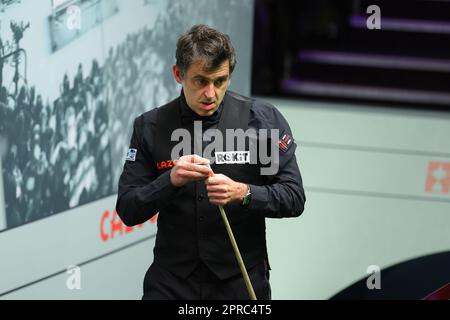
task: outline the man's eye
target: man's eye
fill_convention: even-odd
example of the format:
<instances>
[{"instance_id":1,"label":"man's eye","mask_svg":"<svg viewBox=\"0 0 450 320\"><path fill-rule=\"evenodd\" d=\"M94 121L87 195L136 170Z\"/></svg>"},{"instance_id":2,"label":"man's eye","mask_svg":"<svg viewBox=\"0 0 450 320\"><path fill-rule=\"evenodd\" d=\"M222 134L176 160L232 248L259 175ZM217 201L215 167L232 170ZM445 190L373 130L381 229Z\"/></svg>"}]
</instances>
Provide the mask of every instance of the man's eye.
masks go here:
<instances>
[{"instance_id":1,"label":"man's eye","mask_svg":"<svg viewBox=\"0 0 450 320\"><path fill-rule=\"evenodd\" d=\"M204 86L207 85L207 81L204 79L197 79L196 82L196 84L200 86Z\"/></svg>"},{"instance_id":2,"label":"man's eye","mask_svg":"<svg viewBox=\"0 0 450 320\"><path fill-rule=\"evenodd\" d=\"M215 86L218 87L223 86L221 85L225 82L224 81L223 79L219 80L216 80L215 82Z\"/></svg>"}]
</instances>

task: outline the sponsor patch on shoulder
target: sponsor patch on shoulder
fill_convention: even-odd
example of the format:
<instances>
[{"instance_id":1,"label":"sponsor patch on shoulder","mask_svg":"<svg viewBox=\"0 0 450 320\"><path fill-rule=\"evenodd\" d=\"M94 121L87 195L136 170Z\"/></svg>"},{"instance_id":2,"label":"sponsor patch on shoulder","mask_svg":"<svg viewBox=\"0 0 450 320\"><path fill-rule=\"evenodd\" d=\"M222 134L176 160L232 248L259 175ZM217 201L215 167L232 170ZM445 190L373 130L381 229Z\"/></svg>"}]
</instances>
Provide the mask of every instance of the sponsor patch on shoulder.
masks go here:
<instances>
[{"instance_id":1,"label":"sponsor patch on shoulder","mask_svg":"<svg viewBox=\"0 0 450 320\"><path fill-rule=\"evenodd\" d=\"M291 135L290 135L287 133L283 133L280 138L278 144L280 150L284 152L287 152L291 145L294 140Z\"/></svg>"},{"instance_id":2,"label":"sponsor patch on shoulder","mask_svg":"<svg viewBox=\"0 0 450 320\"><path fill-rule=\"evenodd\" d=\"M136 161L137 149L131 148L130 148L127 153L126 157L126 161L131 161L135 162Z\"/></svg>"}]
</instances>

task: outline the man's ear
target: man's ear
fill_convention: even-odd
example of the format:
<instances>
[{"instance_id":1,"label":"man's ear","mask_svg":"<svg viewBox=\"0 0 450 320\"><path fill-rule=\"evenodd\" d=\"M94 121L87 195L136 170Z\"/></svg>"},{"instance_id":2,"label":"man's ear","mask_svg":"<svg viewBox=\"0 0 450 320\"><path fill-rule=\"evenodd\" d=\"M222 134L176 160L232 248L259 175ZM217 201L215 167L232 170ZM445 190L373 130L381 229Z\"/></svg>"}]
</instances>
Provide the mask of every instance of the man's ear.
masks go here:
<instances>
[{"instance_id":1,"label":"man's ear","mask_svg":"<svg viewBox=\"0 0 450 320\"><path fill-rule=\"evenodd\" d=\"M183 79L182 78L181 72L178 67L174 64L172 69L174 77L177 83L181 84Z\"/></svg>"}]
</instances>

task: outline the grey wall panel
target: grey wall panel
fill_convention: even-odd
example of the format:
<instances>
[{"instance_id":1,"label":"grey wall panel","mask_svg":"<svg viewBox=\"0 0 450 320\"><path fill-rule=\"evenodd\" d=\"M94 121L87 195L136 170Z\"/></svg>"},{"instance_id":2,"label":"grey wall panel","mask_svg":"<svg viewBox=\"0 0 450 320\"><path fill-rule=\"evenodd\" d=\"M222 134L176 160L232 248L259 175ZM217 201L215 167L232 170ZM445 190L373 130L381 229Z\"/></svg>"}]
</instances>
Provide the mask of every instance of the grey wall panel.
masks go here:
<instances>
[{"instance_id":1,"label":"grey wall panel","mask_svg":"<svg viewBox=\"0 0 450 320\"><path fill-rule=\"evenodd\" d=\"M450 198L441 196L443 194L426 191L426 184L429 173L429 167L430 161L449 162L450 158L435 157L420 155L410 155L372 151L346 150L332 148L307 146L302 148L300 157L306 180L309 187L317 189L328 189L359 193L368 193L383 196L397 198L403 197L426 201L439 201L450 202Z\"/></svg>"},{"instance_id":2,"label":"grey wall panel","mask_svg":"<svg viewBox=\"0 0 450 320\"><path fill-rule=\"evenodd\" d=\"M0 274L9 276L0 276L0 295L37 281L65 270L71 265L80 265L96 259L95 263L103 264L102 257L147 239L153 239L157 226L148 222L141 227L126 230L118 217L114 217L113 213L115 202L115 197L109 197L49 218L45 219L11 230L6 231L0 234L2 245L0 249L0 256L3 262L0 267ZM125 269L135 262L125 261L121 264L107 267L114 269ZM152 258L152 246L148 245L146 258ZM139 257L135 258L139 260L143 258Z\"/></svg>"},{"instance_id":3,"label":"grey wall panel","mask_svg":"<svg viewBox=\"0 0 450 320\"><path fill-rule=\"evenodd\" d=\"M147 267L152 262L152 257L149 253L154 244L154 240L149 240L132 246L104 257L99 261L89 262L80 266L80 289L68 289L67 282L71 280L72 273L62 272L38 282L15 291L2 297L2 299L85 299L130 299L134 300L142 298L142 283Z\"/></svg>"},{"instance_id":4,"label":"grey wall panel","mask_svg":"<svg viewBox=\"0 0 450 320\"><path fill-rule=\"evenodd\" d=\"M2 192L0 192L0 230L2 230L6 229L7 225L5 210L4 197L4 193ZM4 190L3 187L3 175L0 175L0 190ZM2 163L0 159L0 172L2 172Z\"/></svg>"},{"instance_id":5,"label":"grey wall panel","mask_svg":"<svg viewBox=\"0 0 450 320\"><path fill-rule=\"evenodd\" d=\"M355 106L343 104L314 102L301 100L288 100L270 99L270 101L282 108L285 115L290 119L291 126L295 128L296 138L306 145L317 143L321 145L346 146L359 146L365 148L372 148L384 150L388 152L408 152L425 153L450 156L448 139L450 114L443 112L432 112L408 110L395 110L385 107Z\"/></svg>"},{"instance_id":6,"label":"grey wall panel","mask_svg":"<svg viewBox=\"0 0 450 320\"><path fill-rule=\"evenodd\" d=\"M385 108L355 108L351 106L303 101L268 99L277 106L289 121L298 146L296 154L303 175L307 199L305 212L297 219L268 220L269 255L273 269L272 273L273 297L277 299L327 299L361 278L368 277L367 269L371 264L384 268L414 258L450 249L450 191L435 192L427 191L427 181L430 176L430 162L450 163L448 140L450 133L450 119L447 113L409 111L395 112ZM381 271L381 284L383 287L383 271ZM446 183L444 171L442 183ZM412 279L420 275L411 275Z\"/></svg>"},{"instance_id":7,"label":"grey wall panel","mask_svg":"<svg viewBox=\"0 0 450 320\"><path fill-rule=\"evenodd\" d=\"M369 276L366 269L373 264L383 268L420 256L448 250L450 246L450 216L450 204L422 202L410 200L379 198L314 192L307 189L308 201L307 209L301 218L288 220L271 220L268 224L269 255L272 268L272 290L274 299L327 299L357 280ZM381 285L383 288L383 271L381 271ZM411 281L420 275L411 275Z\"/></svg>"}]
</instances>

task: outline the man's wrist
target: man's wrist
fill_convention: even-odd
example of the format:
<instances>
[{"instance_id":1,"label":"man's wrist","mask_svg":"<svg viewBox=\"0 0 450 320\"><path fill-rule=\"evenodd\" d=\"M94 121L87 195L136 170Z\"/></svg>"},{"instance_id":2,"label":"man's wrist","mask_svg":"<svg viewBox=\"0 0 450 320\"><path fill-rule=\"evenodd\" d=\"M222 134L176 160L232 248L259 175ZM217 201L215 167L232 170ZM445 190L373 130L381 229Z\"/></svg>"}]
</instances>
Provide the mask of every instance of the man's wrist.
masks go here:
<instances>
[{"instance_id":1,"label":"man's wrist","mask_svg":"<svg viewBox=\"0 0 450 320\"><path fill-rule=\"evenodd\" d=\"M246 194L248 189L247 184L243 183L238 183L237 192L237 201L241 204Z\"/></svg>"},{"instance_id":2,"label":"man's wrist","mask_svg":"<svg viewBox=\"0 0 450 320\"><path fill-rule=\"evenodd\" d=\"M244 208L248 208L249 204L250 204L251 196L251 192L250 185L246 184L244 184L245 188L244 187L245 192L240 202L241 204Z\"/></svg>"}]
</instances>

